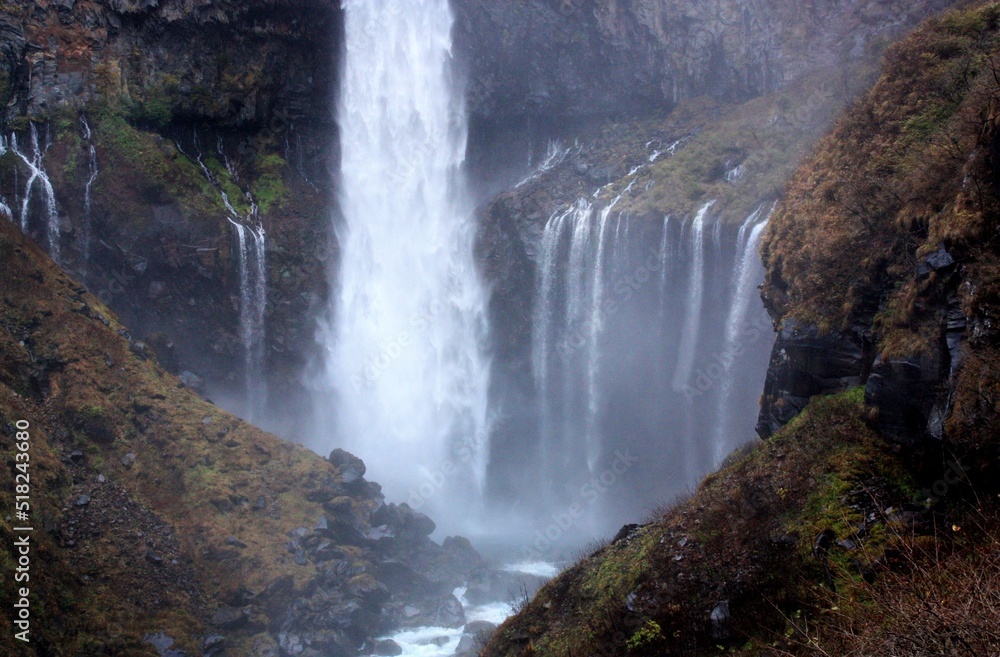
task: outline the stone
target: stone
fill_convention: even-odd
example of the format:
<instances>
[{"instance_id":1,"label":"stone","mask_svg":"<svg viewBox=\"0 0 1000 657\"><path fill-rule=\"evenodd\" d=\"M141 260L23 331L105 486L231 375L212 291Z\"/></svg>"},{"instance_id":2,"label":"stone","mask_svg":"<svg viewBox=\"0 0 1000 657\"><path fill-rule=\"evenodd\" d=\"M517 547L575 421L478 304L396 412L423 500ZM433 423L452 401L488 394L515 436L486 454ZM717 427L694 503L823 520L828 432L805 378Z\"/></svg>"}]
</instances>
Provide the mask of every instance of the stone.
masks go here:
<instances>
[{"instance_id":1,"label":"stone","mask_svg":"<svg viewBox=\"0 0 1000 657\"><path fill-rule=\"evenodd\" d=\"M131 468L134 463L136 459L136 455L130 452L124 455L120 460L123 466L127 468Z\"/></svg>"},{"instance_id":2,"label":"stone","mask_svg":"<svg viewBox=\"0 0 1000 657\"><path fill-rule=\"evenodd\" d=\"M328 458L331 463L338 468L342 480L344 484L360 483L366 471L366 467L363 461L359 458L349 453L342 449L338 448L332 451Z\"/></svg>"},{"instance_id":3,"label":"stone","mask_svg":"<svg viewBox=\"0 0 1000 657\"><path fill-rule=\"evenodd\" d=\"M373 654L382 657L395 657L402 654L403 650L398 643L390 639L377 641L374 647Z\"/></svg>"},{"instance_id":4,"label":"stone","mask_svg":"<svg viewBox=\"0 0 1000 657\"><path fill-rule=\"evenodd\" d=\"M228 608L219 608L213 615L211 619L211 624L221 629L228 630L237 630L246 626L250 617L242 609Z\"/></svg>"},{"instance_id":5,"label":"stone","mask_svg":"<svg viewBox=\"0 0 1000 657\"><path fill-rule=\"evenodd\" d=\"M439 627L456 628L466 625L466 619L464 609L460 601L453 595L449 595L439 601L434 610L432 618L434 625Z\"/></svg>"},{"instance_id":6,"label":"stone","mask_svg":"<svg viewBox=\"0 0 1000 657\"><path fill-rule=\"evenodd\" d=\"M77 497L74 501L74 505L80 507L86 506L90 504L91 500L90 496L84 494Z\"/></svg>"}]
</instances>

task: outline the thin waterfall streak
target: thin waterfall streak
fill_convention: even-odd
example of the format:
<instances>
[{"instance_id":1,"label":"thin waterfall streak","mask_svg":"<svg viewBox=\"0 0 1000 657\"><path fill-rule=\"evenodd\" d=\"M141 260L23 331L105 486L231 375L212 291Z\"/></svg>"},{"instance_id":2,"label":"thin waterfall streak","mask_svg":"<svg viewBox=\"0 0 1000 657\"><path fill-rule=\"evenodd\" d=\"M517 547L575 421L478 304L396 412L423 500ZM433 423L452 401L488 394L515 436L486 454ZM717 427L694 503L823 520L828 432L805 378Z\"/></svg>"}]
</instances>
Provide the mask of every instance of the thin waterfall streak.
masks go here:
<instances>
[{"instance_id":1,"label":"thin waterfall streak","mask_svg":"<svg viewBox=\"0 0 1000 657\"><path fill-rule=\"evenodd\" d=\"M692 224L692 268L688 294L688 301L685 308L685 320L678 351L678 360L673 379L673 387L675 391L681 392L688 386L694 363L698 342L704 293L704 220L707 213L716 201L712 200L705 204L697 213Z\"/></svg>"},{"instance_id":2,"label":"thin waterfall streak","mask_svg":"<svg viewBox=\"0 0 1000 657\"><path fill-rule=\"evenodd\" d=\"M50 180L44 169L44 160L45 149L40 148L36 126L33 122L30 126L31 150L31 160L19 150L16 135L12 133L11 140L11 149L15 154L28 168L31 174L25 186L25 192L21 210L21 230L27 234L29 227L31 194L36 182L40 183L42 192L46 206L46 235L49 254L56 262L60 262L60 243L58 211L54 190Z\"/></svg>"},{"instance_id":3,"label":"thin waterfall streak","mask_svg":"<svg viewBox=\"0 0 1000 657\"><path fill-rule=\"evenodd\" d=\"M591 313L589 328L587 375L588 386L587 443L587 463L589 471L594 472L600 453L599 435L600 407L600 394L598 378L600 371L600 338L603 330L604 260L608 218L617 200L603 210L598 228L598 242L594 265L594 274L592 286Z\"/></svg>"},{"instance_id":4,"label":"thin waterfall streak","mask_svg":"<svg viewBox=\"0 0 1000 657\"><path fill-rule=\"evenodd\" d=\"M743 350L739 345L740 333L747 321L750 305L756 294L756 282L763 278L763 268L760 262L758 251L762 235L771 217L770 212L767 217L753 227L740 253L734 271L735 287L726 326L724 357L723 361L726 371L722 379L722 389L719 396L719 408L713 454L714 464L720 463L730 448L735 446L726 434L732 416L731 401L733 393L734 377L728 373L736 364L737 357Z\"/></svg>"}]
</instances>

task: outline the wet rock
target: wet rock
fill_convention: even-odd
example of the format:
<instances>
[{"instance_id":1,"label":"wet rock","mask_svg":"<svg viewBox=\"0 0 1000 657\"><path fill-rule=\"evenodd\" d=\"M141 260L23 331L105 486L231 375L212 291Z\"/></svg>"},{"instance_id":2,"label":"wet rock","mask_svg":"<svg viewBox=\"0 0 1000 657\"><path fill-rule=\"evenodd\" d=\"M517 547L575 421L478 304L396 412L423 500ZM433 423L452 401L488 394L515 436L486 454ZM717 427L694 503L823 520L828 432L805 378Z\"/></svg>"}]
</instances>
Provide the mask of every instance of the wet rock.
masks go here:
<instances>
[{"instance_id":1,"label":"wet rock","mask_svg":"<svg viewBox=\"0 0 1000 657\"><path fill-rule=\"evenodd\" d=\"M710 617L713 638L717 640L723 640L728 639L731 633L730 626L731 617L729 601L726 600L719 603L711 612Z\"/></svg>"},{"instance_id":2,"label":"wet rock","mask_svg":"<svg viewBox=\"0 0 1000 657\"><path fill-rule=\"evenodd\" d=\"M774 346L767 374L757 429L758 434L764 438L771 436L803 410L813 396L841 392L861 384L871 359L868 339L858 332L837 332L822 333L817 326L786 319Z\"/></svg>"},{"instance_id":3,"label":"wet rock","mask_svg":"<svg viewBox=\"0 0 1000 657\"><path fill-rule=\"evenodd\" d=\"M373 654L382 657L395 657L402 654L403 651L399 644L390 639L389 639L376 642L373 650Z\"/></svg>"},{"instance_id":4,"label":"wet rock","mask_svg":"<svg viewBox=\"0 0 1000 657\"><path fill-rule=\"evenodd\" d=\"M338 448L332 451L328 458L331 463L338 468L342 480L344 484L352 484L361 482L366 471L366 467L363 461L359 458L349 453L342 449Z\"/></svg>"},{"instance_id":5,"label":"wet rock","mask_svg":"<svg viewBox=\"0 0 1000 657\"><path fill-rule=\"evenodd\" d=\"M249 620L247 613L243 609L225 608L221 608L214 613L211 619L211 624L216 627L226 630L237 630L246 626Z\"/></svg>"},{"instance_id":6,"label":"wet rock","mask_svg":"<svg viewBox=\"0 0 1000 657\"><path fill-rule=\"evenodd\" d=\"M464 609L461 603L453 594L444 598L437 604L433 614L433 619L434 625L439 627L456 628L466 625L466 619Z\"/></svg>"}]
</instances>

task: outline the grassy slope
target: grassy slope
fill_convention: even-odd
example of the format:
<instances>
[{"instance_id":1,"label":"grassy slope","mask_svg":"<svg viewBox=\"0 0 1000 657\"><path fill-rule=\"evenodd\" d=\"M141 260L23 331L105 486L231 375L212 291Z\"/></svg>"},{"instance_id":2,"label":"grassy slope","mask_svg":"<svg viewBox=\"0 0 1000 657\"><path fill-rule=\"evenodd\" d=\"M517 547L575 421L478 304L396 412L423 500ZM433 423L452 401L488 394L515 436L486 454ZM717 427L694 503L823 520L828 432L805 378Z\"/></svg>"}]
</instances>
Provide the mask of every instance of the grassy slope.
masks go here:
<instances>
[{"instance_id":1,"label":"grassy slope","mask_svg":"<svg viewBox=\"0 0 1000 657\"><path fill-rule=\"evenodd\" d=\"M988 655L1000 652L1000 538L998 531L994 478L1000 354L990 330L973 331L964 368L955 382L956 409L949 421L950 450L968 470L965 475L943 474L941 481L918 481L909 471L915 457L888 446L870 427L861 388L835 398L819 399L778 435L706 479L694 496L627 538L594 553L551 583L496 635L484 655L695 654L923 655L928 654ZM836 329L852 321L868 321L887 355L918 352L923 341L941 339L935 313L949 289L935 274L918 281L913 275L919 259L943 243L961 264L963 309L984 330L998 309L996 118L1000 81L993 63L1000 60L1000 7L988 3L931 21L886 54L885 73L871 93L856 103L793 178L763 248L769 276L766 292L777 312ZM826 531L847 546L814 551L815 540ZM720 623L725 600L731 617Z\"/></svg>"},{"instance_id":2,"label":"grassy slope","mask_svg":"<svg viewBox=\"0 0 1000 657\"><path fill-rule=\"evenodd\" d=\"M335 467L312 453L257 430L194 395L140 351L102 303L73 282L7 222L0 222L0 428L25 418L33 424L33 521L47 531L38 534L36 599L36 654L148 653L137 639L146 631L165 631L190 649L195 638L211 632L203 622L212 605L243 586L256 591L283 575L292 574L300 584L310 575L310 567L296 565L284 548L287 532L299 526L312 527L323 508L305 499L306 491L324 476L338 477ZM3 428L0 504L6 517L13 510L13 440ZM11 565L5 561L0 581L0 600L12 601ZM94 498L89 507L77 508L72 502L83 492ZM224 557L233 550L229 536L246 545L235 559ZM0 634L0 652L13 651L9 633ZM147 550L163 556L163 565L152 565L146 557ZM0 532L8 546L13 538L6 520ZM67 457L74 449L84 452L77 465ZM129 453L136 456L130 467L122 461ZM253 503L262 498L267 508L255 509ZM108 478L106 484L97 484L98 473Z\"/></svg>"}]
</instances>

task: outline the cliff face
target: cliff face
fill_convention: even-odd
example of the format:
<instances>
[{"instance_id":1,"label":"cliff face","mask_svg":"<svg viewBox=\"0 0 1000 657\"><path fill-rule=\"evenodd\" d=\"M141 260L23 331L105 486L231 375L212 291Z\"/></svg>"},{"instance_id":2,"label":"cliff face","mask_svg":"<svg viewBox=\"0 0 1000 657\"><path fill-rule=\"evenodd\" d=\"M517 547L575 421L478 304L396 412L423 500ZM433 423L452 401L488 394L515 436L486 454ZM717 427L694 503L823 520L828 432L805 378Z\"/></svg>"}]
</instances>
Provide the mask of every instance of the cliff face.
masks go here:
<instances>
[{"instance_id":1,"label":"cliff face","mask_svg":"<svg viewBox=\"0 0 1000 657\"><path fill-rule=\"evenodd\" d=\"M267 302L262 359L276 398L298 385L301 359L311 343L310 307L324 293L333 246L329 238L331 164L337 155L330 99L334 94L341 15L336 3L264 2L97 2L5 3L0 34L4 64L4 156L0 160L0 191L22 225L40 242L59 248L58 261L82 280L157 349L170 369L191 372L189 382L204 378L213 394L242 396L249 373L240 366L246 331L241 324L241 267L247 268L232 221L265 230ZM48 217L43 187L24 188L33 171L13 150L15 134L23 156L36 162L54 189L55 218ZM27 121L36 123L37 145L33 145Z\"/></svg>"},{"instance_id":2,"label":"cliff face","mask_svg":"<svg viewBox=\"0 0 1000 657\"><path fill-rule=\"evenodd\" d=\"M458 0L455 4L458 17L457 40L463 61L469 61L470 111L476 119L501 122L524 116L552 117L609 116L669 109L680 100L708 94L729 101L741 101L769 93L816 71L864 58L864 45L950 4L945 1L855 3L846 1L790 3L772 0L752 4L721 0L708 2L621 0L552 0L501 4L484 0Z\"/></svg>"}]
</instances>

